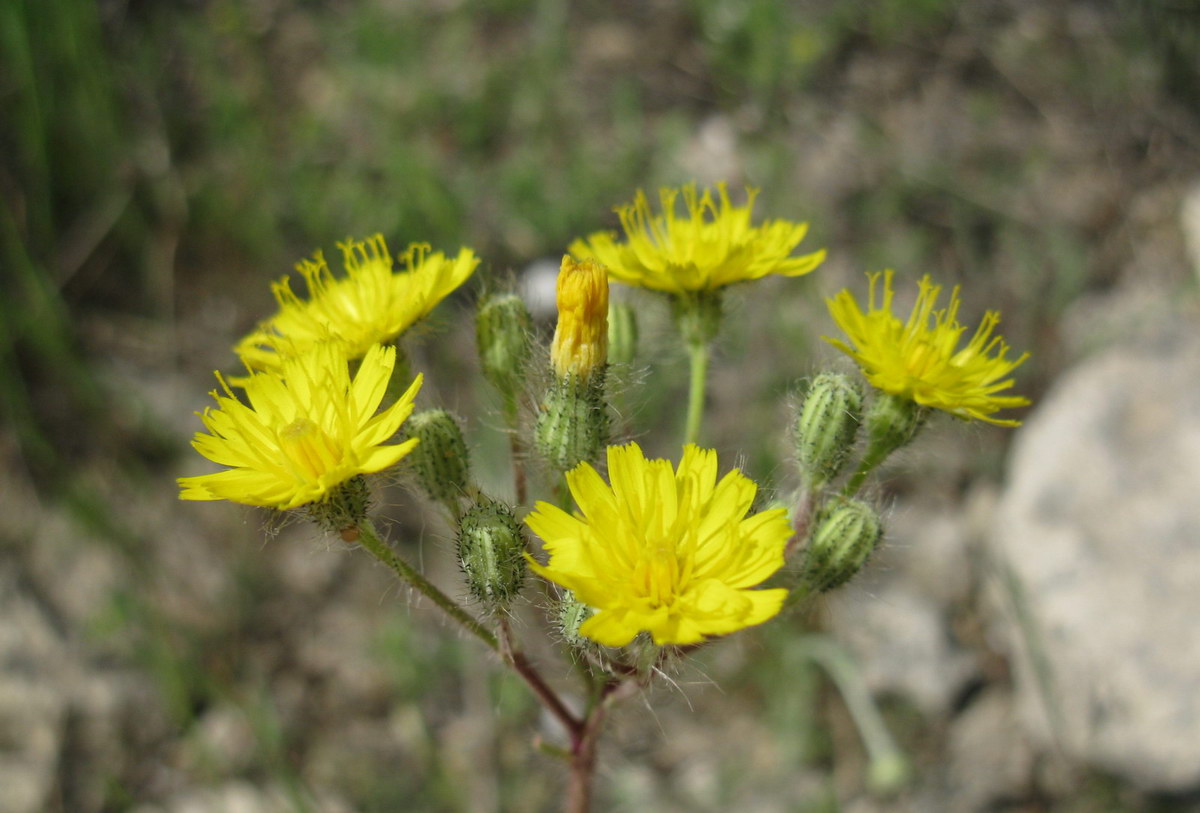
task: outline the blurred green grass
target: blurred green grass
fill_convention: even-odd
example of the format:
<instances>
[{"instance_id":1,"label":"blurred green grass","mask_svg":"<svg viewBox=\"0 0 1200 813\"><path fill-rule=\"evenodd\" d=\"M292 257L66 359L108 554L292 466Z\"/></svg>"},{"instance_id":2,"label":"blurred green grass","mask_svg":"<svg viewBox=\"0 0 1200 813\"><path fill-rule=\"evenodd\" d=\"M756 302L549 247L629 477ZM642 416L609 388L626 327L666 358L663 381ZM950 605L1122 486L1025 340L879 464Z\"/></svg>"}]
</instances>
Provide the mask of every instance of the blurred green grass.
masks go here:
<instances>
[{"instance_id":1,"label":"blurred green grass","mask_svg":"<svg viewBox=\"0 0 1200 813\"><path fill-rule=\"evenodd\" d=\"M970 304L1004 309L1007 336L1016 348L1038 348L1022 386L1036 396L1063 361L1056 330L1063 312L1084 293L1108 287L1119 272L1105 235L1123 216L1119 194L1107 207L1038 219L1027 190L1046 187L1064 171L1062 145L1020 141L1051 114L1087 132L1121 116L1129 129L1093 135L1079 169L1116 161L1124 179L1158 178L1177 152L1151 162L1144 135L1161 115L1195 137L1195 20L1154 3L1127 16L1104 16L1099 32L1071 35L1047 58L1044 38L991 40L988 31L1007 11L972 12L948 0L792 4L765 0L698 0L677 6L544 0L334 4L217 0L179 4L16 0L0 5L0 258L6 285L0 300L0 400L14 455L46 498L120 555L133 575L92 632L130 647L119 652L155 677L176 730L186 733L201 709L232 699L251 719L260 750L250 774L274 779L304 798L289 732L266 697L245 691L249 679L228 648L277 590L253 555L229 567L246 569L237 602L212 624L196 626L162 611L142 538L92 485L87 472L97 464L135 485L172 476L182 450L151 420L131 420L101 372L115 343L97 342L97 325L150 324L181 370L203 370L179 327L196 319L191 309L223 290L267 309L267 284L298 258L347 235L383 231L391 240L472 245L499 274L560 253L572 237L615 224L610 209L637 189L689 180L705 162L686 158L704 121L729 122L743 181L762 186L759 214L811 220L811 242L842 256L836 285L885 265L965 283ZM750 407L712 429L719 446L748 456L748 469L766 479L786 479L786 452L773 436L742 444L736 434L746 418L778 424L780 402L812 368L823 295L836 283L812 284L764 305L736 298L721 358L756 357ZM820 694L779 643L761 671L735 678L754 687L789 760L828 759L813 717ZM966 147L906 156L904 138L916 125L883 117L886 96L946 76L970 90L956 124L975 139ZM350 776L345 790L365 809L456 810L464 804L432 732L412 773L371 782ZM457 643L417 635L403 618L381 630L377 655L391 669L401 695L417 696L467 659ZM841 128L862 153L861 174L824 187L806 161L809 146ZM666 387L683 382L681 364L667 360L648 374L664 388L634 397L634 415L673 439L677 428ZM500 675L488 676L503 738L520 742L533 706ZM513 760L500 791L506 810L537 810L542 798L512 777L532 768L526 757ZM113 778L107 809L130 809L142 791ZM429 351L431 363L451 366L458 344ZM1012 70L1037 53L1039 77ZM793 693L771 691L787 673L796 674ZM874 58L883 76L848 72ZM1050 14L1048 38L1066 23ZM995 448L977 456L998 466ZM748 325L771 324L765 338ZM216 347L234 336L209 335Z\"/></svg>"}]
</instances>

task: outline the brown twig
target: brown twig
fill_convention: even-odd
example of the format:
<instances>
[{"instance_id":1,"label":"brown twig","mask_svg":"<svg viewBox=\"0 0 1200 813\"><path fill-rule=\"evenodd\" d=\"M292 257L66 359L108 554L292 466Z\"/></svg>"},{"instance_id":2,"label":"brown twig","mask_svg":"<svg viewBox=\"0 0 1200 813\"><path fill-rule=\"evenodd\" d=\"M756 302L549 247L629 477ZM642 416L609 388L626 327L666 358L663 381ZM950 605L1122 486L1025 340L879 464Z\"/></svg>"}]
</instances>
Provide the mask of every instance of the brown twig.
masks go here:
<instances>
[{"instance_id":1,"label":"brown twig","mask_svg":"<svg viewBox=\"0 0 1200 813\"><path fill-rule=\"evenodd\" d=\"M515 647L510 626L506 618L501 617L499 621L500 654L507 664L523 678L537 697L564 727L574 743L582 736L585 724L569 710L555 691L548 685L525 655Z\"/></svg>"}]
</instances>

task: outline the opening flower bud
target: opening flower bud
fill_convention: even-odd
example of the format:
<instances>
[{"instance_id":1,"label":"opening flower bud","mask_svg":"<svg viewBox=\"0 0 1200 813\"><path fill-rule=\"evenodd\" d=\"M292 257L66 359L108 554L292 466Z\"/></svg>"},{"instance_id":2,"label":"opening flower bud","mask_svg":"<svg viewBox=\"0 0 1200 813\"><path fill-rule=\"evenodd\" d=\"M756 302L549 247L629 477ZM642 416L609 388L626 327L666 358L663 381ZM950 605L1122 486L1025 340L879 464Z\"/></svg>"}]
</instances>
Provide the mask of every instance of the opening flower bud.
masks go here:
<instances>
[{"instance_id":1,"label":"opening flower bud","mask_svg":"<svg viewBox=\"0 0 1200 813\"><path fill-rule=\"evenodd\" d=\"M557 282L558 320L551 348L551 361L556 374L561 379L573 376L585 381L602 370L607 361L609 293L607 268L591 258L577 262L567 255L563 258Z\"/></svg>"}]
</instances>

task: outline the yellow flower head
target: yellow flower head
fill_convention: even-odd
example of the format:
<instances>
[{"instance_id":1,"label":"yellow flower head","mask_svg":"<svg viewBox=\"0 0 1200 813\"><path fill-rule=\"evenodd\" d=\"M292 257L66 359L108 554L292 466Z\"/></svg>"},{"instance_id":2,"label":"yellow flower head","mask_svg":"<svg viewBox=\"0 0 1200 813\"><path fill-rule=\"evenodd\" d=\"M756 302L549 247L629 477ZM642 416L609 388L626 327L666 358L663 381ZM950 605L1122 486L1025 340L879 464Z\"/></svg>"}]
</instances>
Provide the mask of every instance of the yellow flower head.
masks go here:
<instances>
[{"instance_id":1,"label":"yellow flower head","mask_svg":"<svg viewBox=\"0 0 1200 813\"><path fill-rule=\"evenodd\" d=\"M385 445L412 411L413 401L422 381L421 375L395 403L377 415L395 363L395 348L376 345L367 351L351 381L346 353L338 345L326 343L303 355L283 359L280 372L251 373L242 384L248 404L238 400L218 373L224 393L212 392L218 406L200 415L209 434L197 433L192 445L209 460L231 468L217 473L179 478L182 500L223 500L284 510L323 500L333 489L356 475L378 472L394 465L417 445L416 438L394 445Z\"/></svg>"},{"instance_id":2,"label":"yellow flower head","mask_svg":"<svg viewBox=\"0 0 1200 813\"><path fill-rule=\"evenodd\" d=\"M449 259L441 252L430 253L428 244L411 244L402 258L403 271L393 271L393 261L382 235L377 235L366 240L339 243L347 276L335 279L321 252L297 265L306 282L309 298L303 300L291 290L290 278L285 277L271 286L280 310L239 343L234 349L251 370L278 370L281 359L289 355L300 354L316 344L332 341L342 345L349 359L361 358L373 344L392 342L471 276L479 261L470 249L462 248L456 258Z\"/></svg>"},{"instance_id":3,"label":"yellow flower head","mask_svg":"<svg viewBox=\"0 0 1200 813\"><path fill-rule=\"evenodd\" d=\"M854 345L826 337L829 342L859 363L868 381L878 389L965 418L975 418L1000 426L1018 426L1021 422L990 417L997 410L1028 405L1030 401L1025 397L995 394L1014 385L1009 373L1028 358L1028 352L1015 359L1006 358L1010 348L1001 337L992 335L1001 318L996 310L987 312L971 340L961 349L957 349L966 327L958 323L959 289L954 287L947 308L934 310L942 286L934 285L927 275L921 279L919 295L906 323L892 314L892 271L883 272L883 297L877 301L880 273L871 274L868 310L865 314L851 293L845 289L827 303L832 316Z\"/></svg>"},{"instance_id":4,"label":"yellow flower head","mask_svg":"<svg viewBox=\"0 0 1200 813\"><path fill-rule=\"evenodd\" d=\"M551 361L557 375L562 378L574 375L586 379L596 370L603 367L607 359L609 287L606 268L591 258L577 263L568 255L563 258L557 282L558 320L551 349Z\"/></svg>"},{"instance_id":5,"label":"yellow flower head","mask_svg":"<svg viewBox=\"0 0 1200 813\"><path fill-rule=\"evenodd\" d=\"M525 522L541 537L551 558L545 567L531 560L531 566L542 576L573 591L577 599L597 611L580 627L580 633L608 647L627 645L640 631L648 631L657 644L689 644L763 622L780 612L786 589L753 590L784 564L784 548L792 532L784 509L774 509L746 517L756 494L756 484L735 469L717 482L717 453L688 444L676 470L668 459L647 460L636 443L607 447L609 486L587 462L566 473L568 484L581 513L571 515L550 504L540 501Z\"/></svg>"},{"instance_id":6,"label":"yellow flower head","mask_svg":"<svg viewBox=\"0 0 1200 813\"><path fill-rule=\"evenodd\" d=\"M757 190L748 189L745 207L732 206L724 183L717 186L718 205L709 189L699 195L694 183L679 189L664 188L660 192L662 215L654 216L644 193L639 189L633 202L616 208L626 237L625 243L617 243L613 232L600 232L573 243L568 250L578 258L594 257L608 267L611 278L627 284L679 295L713 290L737 282L756 279L772 274L799 276L811 272L825 259L825 250L798 256L790 256L807 233L807 225L778 220L751 226L751 212ZM680 217L676 203L681 194L687 213Z\"/></svg>"}]
</instances>

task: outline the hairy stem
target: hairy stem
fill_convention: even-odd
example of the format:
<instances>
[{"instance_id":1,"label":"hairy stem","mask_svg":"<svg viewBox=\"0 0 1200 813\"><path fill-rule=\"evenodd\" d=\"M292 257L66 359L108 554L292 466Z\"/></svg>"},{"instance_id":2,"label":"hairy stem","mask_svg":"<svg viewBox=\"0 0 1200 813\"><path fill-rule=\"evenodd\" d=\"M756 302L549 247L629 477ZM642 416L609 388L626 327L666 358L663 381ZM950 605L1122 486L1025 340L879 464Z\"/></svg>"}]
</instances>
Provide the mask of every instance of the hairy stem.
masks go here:
<instances>
[{"instance_id":1,"label":"hairy stem","mask_svg":"<svg viewBox=\"0 0 1200 813\"><path fill-rule=\"evenodd\" d=\"M357 541L380 561L392 569L403 580L432 601L449 616L494 651L499 652L500 646L496 636L482 625L479 621L468 613L456 602L434 585L387 545L380 537L369 519L363 519L354 527L346 530L357 531ZM348 541L355 541L352 536Z\"/></svg>"},{"instance_id":2,"label":"hairy stem","mask_svg":"<svg viewBox=\"0 0 1200 813\"><path fill-rule=\"evenodd\" d=\"M685 429L685 443L697 443L703 416L708 365L710 353L708 344L703 342L689 342L687 346L689 355L690 367L688 407Z\"/></svg>"},{"instance_id":3,"label":"hairy stem","mask_svg":"<svg viewBox=\"0 0 1200 813\"><path fill-rule=\"evenodd\" d=\"M537 697L564 727L573 741L582 736L586 724L573 715L555 691L548 685L523 653L515 646L510 626L506 618L500 618L499 625L502 656L507 664L523 678Z\"/></svg>"},{"instance_id":4,"label":"hairy stem","mask_svg":"<svg viewBox=\"0 0 1200 813\"><path fill-rule=\"evenodd\" d=\"M519 421L518 402L515 394L507 394L505 398L503 413L509 437L511 462L513 474L515 502L519 505L524 505L527 498L527 477L525 467L525 449L519 430Z\"/></svg>"}]
</instances>

